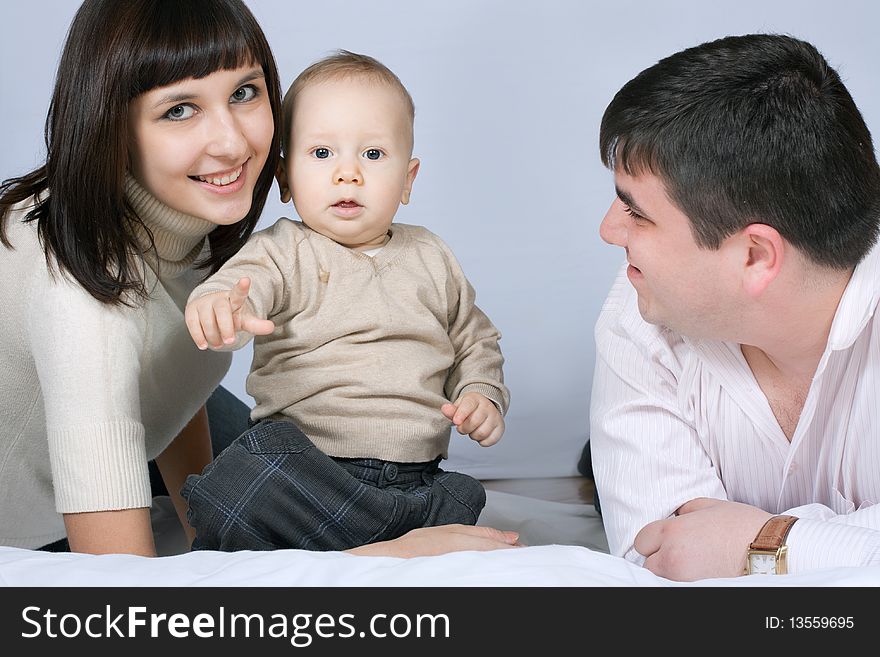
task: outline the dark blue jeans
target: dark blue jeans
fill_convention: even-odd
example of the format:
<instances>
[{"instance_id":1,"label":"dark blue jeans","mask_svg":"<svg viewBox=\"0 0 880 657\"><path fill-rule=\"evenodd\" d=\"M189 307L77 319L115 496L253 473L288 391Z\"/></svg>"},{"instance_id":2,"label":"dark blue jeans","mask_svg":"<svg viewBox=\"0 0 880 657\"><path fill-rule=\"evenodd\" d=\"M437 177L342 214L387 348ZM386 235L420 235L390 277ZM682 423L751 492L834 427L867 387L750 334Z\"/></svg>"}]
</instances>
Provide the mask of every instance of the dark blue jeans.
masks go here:
<instances>
[{"instance_id":1,"label":"dark blue jeans","mask_svg":"<svg viewBox=\"0 0 880 657\"><path fill-rule=\"evenodd\" d=\"M218 455L248 428L250 411L247 405L223 387L217 387L206 403L214 458ZM148 463L152 495L168 495L168 491L154 460ZM41 550L55 552L68 552L70 548L66 538L42 547Z\"/></svg>"},{"instance_id":2,"label":"dark blue jeans","mask_svg":"<svg viewBox=\"0 0 880 657\"><path fill-rule=\"evenodd\" d=\"M188 477L182 493L189 505L188 518L197 535L192 548L230 551L287 548L315 550L342 550L370 543L396 538L415 528L455 523L474 525L486 501L485 491L480 483L469 476L439 469L440 457L425 463L398 463L366 458L348 459L329 457L316 447L293 423L263 420L247 431L200 474Z\"/></svg>"}]
</instances>

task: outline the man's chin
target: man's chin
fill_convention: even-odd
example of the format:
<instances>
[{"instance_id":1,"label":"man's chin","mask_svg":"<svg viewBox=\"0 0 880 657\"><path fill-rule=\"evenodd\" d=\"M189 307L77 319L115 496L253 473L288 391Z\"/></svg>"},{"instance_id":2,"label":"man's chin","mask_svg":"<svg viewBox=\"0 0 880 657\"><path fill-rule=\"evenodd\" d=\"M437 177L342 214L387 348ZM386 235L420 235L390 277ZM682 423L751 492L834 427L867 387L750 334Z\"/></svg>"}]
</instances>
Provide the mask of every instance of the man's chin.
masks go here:
<instances>
[{"instance_id":1,"label":"man's chin","mask_svg":"<svg viewBox=\"0 0 880 657\"><path fill-rule=\"evenodd\" d=\"M666 329L671 329L672 327L661 317L656 308L653 308L640 297L638 305L640 314L644 321L649 324Z\"/></svg>"},{"instance_id":2,"label":"man's chin","mask_svg":"<svg viewBox=\"0 0 880 657\"><path fill-rule=\"evenodd\" d=\"M658 324L655 318L651 312L651 308L647 302L640 293L638 296L638 306L639 312L642 317L644 321L650 324Z\"/></svg>"}]
</instances>

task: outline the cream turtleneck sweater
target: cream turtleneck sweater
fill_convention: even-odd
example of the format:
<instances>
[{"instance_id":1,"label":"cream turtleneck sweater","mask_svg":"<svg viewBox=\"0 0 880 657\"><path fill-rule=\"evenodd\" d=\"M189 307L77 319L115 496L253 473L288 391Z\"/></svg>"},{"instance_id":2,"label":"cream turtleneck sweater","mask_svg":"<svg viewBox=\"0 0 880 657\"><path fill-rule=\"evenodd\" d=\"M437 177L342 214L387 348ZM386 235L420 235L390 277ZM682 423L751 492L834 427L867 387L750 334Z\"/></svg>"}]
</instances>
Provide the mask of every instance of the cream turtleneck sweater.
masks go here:
<instances>
[{"instance_id":1,"label":"cream turtleneck sweater","mask_svg":"<svg viewBox=\"0 0 880 657\"><path fill-rule=\"evenodd\" d=\"M68 276L50 272L38 238L36 222L21 222L33 202L25 202L12 211L6 227L14 249L0 248L3 275L0 280L2 342L0 356L0 545L35 548L66 536L61 514L146 507L152 503L146 462L161 453L206 400L229 368L229 354L204 354L195 347L184 324L183 311L187 297L202 275L191 268L214 224L170 210L129 177L125 191L132 206L153 234L157 251L145 257L144 275L149 298L135 307L102 305Z\"/></svg>"}]
</instances>

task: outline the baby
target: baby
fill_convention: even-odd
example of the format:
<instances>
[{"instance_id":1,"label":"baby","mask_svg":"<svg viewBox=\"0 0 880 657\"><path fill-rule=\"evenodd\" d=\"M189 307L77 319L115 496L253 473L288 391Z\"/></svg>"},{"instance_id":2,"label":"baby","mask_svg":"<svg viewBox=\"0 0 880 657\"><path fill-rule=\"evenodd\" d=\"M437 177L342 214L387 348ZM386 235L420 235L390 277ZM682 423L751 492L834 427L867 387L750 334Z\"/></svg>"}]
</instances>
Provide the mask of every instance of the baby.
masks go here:
<instances>
[{"instance_id":1,"label":"baby","mask_svg":"<svg viewBox=\"0 0 880 657\"><path fill-rule=\"evenodd\" d=\"M482 446L493 445L502 437L509 393L503 382L499 332L475 303L475 293L447 245L424 227L392 223L400 203L408 203L420 160L412 158L414 107L408 91L390 70L371 57L341 51L306 68L294 82L284 98L283 159L277 175L284 202L291 199L302 222L282 218L271 228L255 233L242 250L191 294L184 314L191 336L200 349L240 348L254 335L254 357L246 388L257 402L251 414L252 426L198 476L190 476L182 492L189 504L189 520L197 535L193 548L226 550L287 548L338 550L397 537L417 527L454 523L475 524L486 500L483 486L468 475L440 470L439 463L447 454L451 423Z\"/></svg>"}]
</instances>

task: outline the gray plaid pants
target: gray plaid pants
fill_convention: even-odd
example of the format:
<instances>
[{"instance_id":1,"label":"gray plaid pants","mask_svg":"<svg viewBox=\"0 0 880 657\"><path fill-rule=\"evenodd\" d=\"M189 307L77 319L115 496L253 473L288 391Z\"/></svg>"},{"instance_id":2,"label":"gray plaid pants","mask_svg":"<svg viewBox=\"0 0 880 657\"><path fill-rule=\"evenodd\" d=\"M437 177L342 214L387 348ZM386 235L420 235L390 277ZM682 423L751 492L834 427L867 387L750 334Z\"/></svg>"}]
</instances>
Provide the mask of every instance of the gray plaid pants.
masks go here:
<instances>
[{"instance_id":1,"label":"gray plaid pants","mask_svg":"<svg viewBox=\"0 0 880 657\"><path fill-rule=\"evenodd\" d=\"M480 483L467 475L444 471L438 467L440 458L424 463L398 463L366 458L351 459L331 458L319 450L293 423L263 420L242 434L200 474L188 477L181 494L189 503L188 518L197 535L192 548L229 551L289 548L316 550L340 550L398 537L415 528L454 523L475 524L485 503L485 491Z\"/></svg>"}]
</instances>

